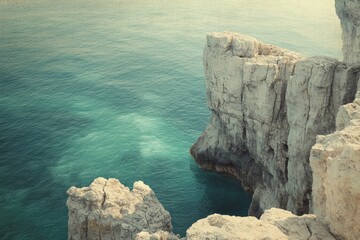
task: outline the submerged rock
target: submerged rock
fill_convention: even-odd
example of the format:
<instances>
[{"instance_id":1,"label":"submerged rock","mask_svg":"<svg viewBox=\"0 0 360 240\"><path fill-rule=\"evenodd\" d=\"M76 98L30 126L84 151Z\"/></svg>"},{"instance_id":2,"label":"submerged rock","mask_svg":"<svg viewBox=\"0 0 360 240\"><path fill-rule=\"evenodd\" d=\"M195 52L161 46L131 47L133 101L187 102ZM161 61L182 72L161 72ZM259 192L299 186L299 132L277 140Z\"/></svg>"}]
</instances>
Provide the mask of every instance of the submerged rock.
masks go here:
<instances>
[{"instance_id":1,"label":"submerged rock","mask_svg":"<svg viewBox=\"0 0 360 240\"><path fill-rule=\"evenodd\" d=\"M71 187L67 192L68 196L67 205L69 210L68 231L68 239L73 240L110 239L108 240L123 239L134 239L139 232L146 230L151 234L161 230L165 232L172 232L171 218L169 212L164 209L149 186L140 181L134 183L133 190L131 191L116 179L97 178L92 182L90 186L81 188Z\"/></svg>"},{"instance_id":2,"label":"submerged rock","mask_svg":"<svg viewBox=\"0 0 360 240\"><path fill-rule=\"evenodd\" d=\"M189 151L202 168L232 175L239 179L245 188L253 192L253 200L249 211L251 215L260 216L264 209L275 207L288 209L297 214L308 213L311 199L311 188L312 178L309 163L310 150L318 134L326 134L334 131L336 114L340 105L353 101L359 74L359 68L354 66L350 67L334 59L323 57L306 58L296 53L271 45L263 43L253 38L234 33L209 33L204 53L204 65L206 77L206 88L208 99L208 105L212 113L209 125Z\"/></svg>"}]
</instances>

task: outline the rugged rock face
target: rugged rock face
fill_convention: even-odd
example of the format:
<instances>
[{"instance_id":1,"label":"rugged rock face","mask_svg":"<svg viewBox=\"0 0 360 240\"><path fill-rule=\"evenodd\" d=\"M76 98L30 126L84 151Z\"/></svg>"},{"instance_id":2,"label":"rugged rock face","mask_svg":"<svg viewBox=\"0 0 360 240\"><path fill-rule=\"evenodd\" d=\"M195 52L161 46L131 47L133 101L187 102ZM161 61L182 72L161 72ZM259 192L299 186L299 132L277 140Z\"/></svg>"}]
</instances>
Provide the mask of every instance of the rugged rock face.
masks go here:
<instances>
[{"instance_id":1,"label":"rugged rock face","mask_svg":"<svg viewBox=\"0 0 360 240\"><path fill-rule=\"evenodd\" d=\"M313 173L313 203L314 213L326 222L330 227L331 231L341 239L357 239L360 235L360 210L359 206L360 200L360 187L359 183L360 175L360 91L358 97L354 102L341 107L337 119L337 131L331 134L324 136L318 136L316 143L313 147L311 153L310 162Z\"/></svg>"},{"instance_id":2,"label":"rugged rock face","mask_svg":"<svg viewBox=\"0 0 360 240\"><path fill-rule=\"evenodd\" d=\"M269 223L261 221L254 217L240 217L221 215L217 214L213 214L204 219L199 220L195 223L187 230L186 237L187 240L221 239L244 240L252 240L263 239L274 240L284 240L289 239L277 227Z\"/></svg>"},{"instance_id":3,"label":"rugged rock face","mask_svg":"<svg viewBox=\"0 0 360 240\"><path fill-rule=\"evenodd\" d=\"M335 0L336 12L340 19L343 32L343 45L344 61L349 64L360 63L360 0Z\"/></svg>"},{"instance_id":4,"label":"rugged rock face","mask_svg":"<svg viewBox=\"0 0 360 240\"><path fill-rule=\"evenodd\" d=\"M306 214L299 217L295 215L288 211L280 209L273 208L265 211L260 220L270 223L276 226L291 240L318 240L322 239L331 240L336 240L329 231L328 227L325 226L315 215L311 214Z\"/></svg>"},{"instance_id":5,"label":"rugged rock face","mask_svg":"<svg viewBox=\"0 0 360 240\"><path fill-rule=\"evenodd\" d=\"M207 45L204 51L204 64L209 108L212 112L211 121L202 135L189 151L202 168L232 175L241 180L245 188L253 192L253 200L249 211L251 215L260 216L264 209L272 207L286 208L297 214L308 213L310 204L312 176L309 164L310 150L318 134L326 134L335 130L335 119L339 106L354 99L359 72L356 67L350 67L334 59L323 57L306 58L298 54L270 45L262 43L253 38L233 33L214 33L207 36Z\"/></svg>"},{"instance_id":6,"label":"rugged rock face","mask_svg":"<svg viewBox=\"0 0 360 240\"><path fill-rule=\"evenodd\" d=\"M69 209L68 238L72 240L79 239L85 240L98 239L107 239L112 240L119 239L152 240L180 240L180 236L173 234L172 229L170 215L161 205L150 188L142 182L135 182L132 192L115 179L96 178L90 186L81 188L71 187L67 192L69 196L67 203ZM214 214L198 221L189 228L185 239L189 240L222 239L244 240L277 239L311 240L320 239L334 240L334 239L325 226L312 215L296 216L287 211L273 208L265 211L260 220L253 217L239 217Z\"/></svg>"},{"instance_id":7,"label":"rugged rock face","mask_svg":"<svg viewBox=\"0 0 360 240\"><path fill-rule=\"evenodd\" d=\"M273 208L265 211L260 220L253 217L239 217L214 214L198 221L191 226L187 231L187 240L214 239L250 240L265 239L279 239L302 240L311 240L320 239L335 240L335 238L330 234L328 229L313 215L304 215L300 217L296 216L289 212L281 209Z\"/></svg>"},{"instance_id":8,"label":"rugged rock face","mask_svg":"<svg viewBox=\"0 0 360 240\"><path fill-rule=\"evenodd\" d=\"M172 232L171 218L169 213L162 206L149 186L140 181L135 183L132 191L115 179L96 178L89 187L77 188L72 186L67 192L68 196L67 205L69 210L68 231L68 239L73 240L110 239L108 240L123 239L134 239L137 233L146 230L151 234L161 230L168 232Z\"/></svg>"}]
</instances>

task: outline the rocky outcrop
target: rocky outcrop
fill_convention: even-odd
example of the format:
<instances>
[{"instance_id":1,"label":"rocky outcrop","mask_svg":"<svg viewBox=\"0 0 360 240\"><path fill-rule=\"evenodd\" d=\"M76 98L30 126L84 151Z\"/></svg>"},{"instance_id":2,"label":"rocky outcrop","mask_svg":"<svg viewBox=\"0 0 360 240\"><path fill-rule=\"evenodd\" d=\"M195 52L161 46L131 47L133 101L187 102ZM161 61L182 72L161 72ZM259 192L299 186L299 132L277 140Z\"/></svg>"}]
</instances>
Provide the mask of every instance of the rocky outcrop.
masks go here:
<instances>
[{"instance_id":1,"label":"rocky outcrop","mask_svg":"<svg viewBox=\"0 0 360 240\"><path fill-rule=\"evenodd\" d=\"M242 240L250 240L263 239L276 240L284 240L289 239L277 227L269 223L263 222L259 220L254 217L239 217L215 214L213 214L204 219L199 220L195 223L187 230L186 237L187 240L223 239Z\"/></svg>"},{"instance_id":2,"label":"rocky outcrop","mask_svg":"<svg viewBox=\"0 0 360 240\"><path fill-rule=\"evenodd\" d=\"M313 203L314 213L330 226L331 231L341 239L357 239L360 235L360 209L359 205L360 201L360 186L358 181L360 178L360 91L358 98L354 102L341 107L337 119L337 131L325 136L318 136L316 143L313 147L311 153L310 162L313 173Z\"/></svg>"},{"instance_id":3,"label":"rocky outcrop","mask_svg":"<svg viewBox=\"0 0 360 240\"><path fill-rule=\"evenodd\" d=\"M134 183L133 190L131 191L116 179L111 179L97 178L92 182L90 186L81 188L71 187L67 192L68 196L67 205L69 210L68 231L68 240L84 240L107 239L111 240L120 239L134 239L137 234L145 230L151 234L155 233L161 230L165 232L172 232L172 227L170 214L166 211L156 197L153 191L141 181Z\"/></svg>"},{"instance_id":4,"label":"rocky outcrop","mask_svg":"<svg viewBox=\"0 0 360 240\"><path fill-rule=\"evenodd\" d=\"M107 239L112 240L119 239L152 240L179 240L180 236L173 233L169 214L158 201L150 187L140 181L134 183L133 192L124 186L116 179L96 178L90 186L81 188L71 187L68 191L67 205L69 210L68 239L75 240ZM212 239L231 239L235 240L285 239L303 240L310 239L333 239L327 228L312 215L296 216L287 211L275 208L265 211L260 220L253 217L239 217L214 214L198 221L189 228L185 239L189 240Z\"/></svg>"},{"instance_id":5,"label":"rocky outcrop","mask_svg":"<svg viewBox=\"0 0 360 240\"><path fill-rule=\"evenodd\" d=\"M324 225L313 215L304 215L300 217L294 215L288 211L274 208L265 211L260 220L259 220L254 217L242 217L228 216L216 214L211 215L194 223L187 231L187 240L218 239L247 240L270 239L310 240L323 239L332 240L336 240L329 232L328 228Z\"/></svg>"},{"instance_id":6,"label":"rocky outcrop","mask_svg":"<svg viewBox=\"0 0 360 240\"><path fill-rule=\"evenodd\" d=\"M311 214L306 214L301 216L297 216L288 211L275 208L265 211L260 220L270 223L276 226L291 240L318 240L322 239L331 240L335 240L334 236L330 232L327 226L322 223L315 215Z\"/></svg>"},{"instance_id":7,"label":"rocky outcrop","mask_svg":"<svg viewBox=\"0 0 360 240\"><path fill-rule=\"evenodd\" d=\"M207 45L204 51L204 63L208 101L208 105L212 113L210 124L189 151L202 168L232 175L239 179L245 188L253 192L253 200L249 211L251 215L260 216L264 209L275 207L288 209L297 214L308 213L310 204L312 176L309 164L310 150L318 134L326 134L335 131L335 119L339 106L354 99L359 72L357 67L350 67L334 59L323 57L306 58L300 55L275 46L262 43L253 38L233 33L215 33L207 35Z\"/></svg>"},{"instance_id":8,"label":"rocky outcrop","mask_svg":"<svg viewBox=\"0 0 360 240\"><path fill-rule=\"evenodd\" d=\"M343 33L343 44L344 62L349 64L360 63L360 0L335 0L336 11L338 16L339 16Z\"/></svg>"},{"instance_id":9,"label":"rocky outcrop","mask_svg":"<svg viewBox=\"0 0 360 240\"><path fill-rule=\"evenodd\" d=\"M154 233L151 233L147 231L143 231L137 234L135 238L135 240L179 240L179 236L169 232L161 231L161 230ZM184 238L183 238L181 239L186 239Z\"/></svg>"}]
</instances>

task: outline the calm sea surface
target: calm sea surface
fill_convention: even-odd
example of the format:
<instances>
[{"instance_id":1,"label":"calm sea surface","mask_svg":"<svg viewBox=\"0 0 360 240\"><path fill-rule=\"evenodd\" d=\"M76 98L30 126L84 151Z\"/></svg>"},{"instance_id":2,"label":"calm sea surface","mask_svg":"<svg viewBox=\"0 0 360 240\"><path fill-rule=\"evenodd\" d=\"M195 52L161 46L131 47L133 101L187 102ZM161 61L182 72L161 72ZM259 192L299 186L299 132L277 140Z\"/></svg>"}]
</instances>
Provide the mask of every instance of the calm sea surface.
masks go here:
<instances>
[{"instance_id":1,"label":"calm sea surface","mask_svg":"<svg viewBox=\"0 0 360 240\"><path fill-rule=\"evenodd\" d=\"M72 0L53 1L47 0L0 0L0 239L67 239L67 225L66 190L71 186L85 186L98 176L117 178L131 188L134 181L141 180L150 185L165 208L171 212L175 232L184 235L187 228L195 221L212 213L246 215L251 197L244 192L238 183L217 175L200 171L189 155L188 149L201 133L208 121L210 114L206 104L204 77L202 63L202 53L207 32L229 30L251 35L261 40L309 55L325 55L339 58L341 45L340 26L331 0L310 1L286 0L273 1L257 0L197 0L193 1L135 0L112 0L106 1Z\"/></svg>"}]
</instances>

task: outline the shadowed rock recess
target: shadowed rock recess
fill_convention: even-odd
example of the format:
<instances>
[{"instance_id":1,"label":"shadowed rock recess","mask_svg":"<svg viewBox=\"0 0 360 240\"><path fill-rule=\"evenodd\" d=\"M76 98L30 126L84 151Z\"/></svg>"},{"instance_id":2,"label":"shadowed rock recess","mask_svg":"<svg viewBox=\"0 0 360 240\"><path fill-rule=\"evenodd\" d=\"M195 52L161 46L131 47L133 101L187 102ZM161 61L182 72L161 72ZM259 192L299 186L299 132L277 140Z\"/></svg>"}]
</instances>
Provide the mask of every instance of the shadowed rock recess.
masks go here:
<instances>
[{"instance_id":1,"label":"shadowed rock recess","mask_svg":"<svg viewBox=\"0 0 360 240\"><path fill-rule=\"evenodd\" d=\"M360 70L358 66L349 65L327 57L313 57L307 58L276 46L265 44L253 38L233 33L209 33L204 53L204 63L208 104L212 114L210 123L202 135L189 151L202 168L232 175L241 181L244 187L253 192L253 200L249 211L250 215L260 216L264 209L275 207L287 209L297 214L308 213L311 199L312 174L309 163L310 150L319 134L327 134L335 131L335 120L339 107L354 100Z\"/></svg>"}]
</instances>

